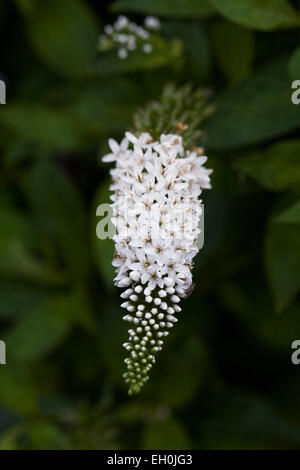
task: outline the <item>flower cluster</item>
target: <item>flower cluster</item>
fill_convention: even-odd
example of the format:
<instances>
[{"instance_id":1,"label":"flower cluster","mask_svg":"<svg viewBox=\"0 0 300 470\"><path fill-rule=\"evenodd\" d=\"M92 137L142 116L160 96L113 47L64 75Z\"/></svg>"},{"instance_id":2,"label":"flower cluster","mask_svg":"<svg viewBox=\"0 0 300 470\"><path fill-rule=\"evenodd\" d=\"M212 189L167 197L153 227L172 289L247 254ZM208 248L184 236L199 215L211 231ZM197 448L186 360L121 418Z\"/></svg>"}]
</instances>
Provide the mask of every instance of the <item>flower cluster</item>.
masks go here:
<instances>
[{"instance_id":1,"label":"flower cluster","mask_svg":"<svg viewBox=\"0 0 300 470\"><path fill-rule=\"evenodd\" d=\"M118 57L121 59L126 59L129 53L137 49L137 47L141 47L142 51L147 54L151 53L153 48L152 44L149 41L150 35L149 30L155 31L161 27L158 18L150 16L146 17L144 21L144 27L132 22L125 16L119 16L113 25L106 25L104 29L105 34L100 36L100 48L104 50L112 45L118 46Z\"/></svg>"},{"instance_id":2,"label":"flower cluster","mask_svg":"<svg viewBox=\"0 0 300 470\"><path fill-rule=\"evenodd\" d=\"M138 138L129 132L119 145L114 139L109 141L111 152L102 159L106 162L116 162L116 166L111 171L113 182L111 189L114 193L111 197L113 204L113 223L116 227L115 242L115 256L113 263L117 270L115 282L118 287L127 289L120 295L124 300L121 306L127 311L123 319L132 324L129 330L129 340L123 345L130 355L125 359L127 370L124 376L129 386L129 394L137 393L148 378L148 374L155 360L156 353L161 350L165 338L177 320L175 315L181 311L179 304L181 297L185 297L192 284L192 273L193 259L198 251L197 243L199 219L201 215L201 200L199 199L202 189L210 188L210 171L203 166L206 160L206 156L199 156L197 151L184 151L181 137L177 135L161 135L159 141L154 141L149 133L142 133Z\"/></svg>"}]
</instances>

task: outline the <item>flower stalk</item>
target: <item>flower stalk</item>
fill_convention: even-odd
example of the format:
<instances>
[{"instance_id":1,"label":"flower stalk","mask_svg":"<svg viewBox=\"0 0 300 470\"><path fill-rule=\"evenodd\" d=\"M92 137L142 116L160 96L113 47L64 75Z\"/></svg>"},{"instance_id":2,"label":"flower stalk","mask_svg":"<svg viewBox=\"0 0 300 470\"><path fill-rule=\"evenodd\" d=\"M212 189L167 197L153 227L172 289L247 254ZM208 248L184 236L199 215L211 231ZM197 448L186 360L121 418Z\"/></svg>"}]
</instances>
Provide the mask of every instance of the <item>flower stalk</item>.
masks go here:
<instances>
[{"instance_id":1,"label":"flower stalk","mask_svg":"<svg viewBox=\"0 0 300 470\"><path fill-rule=\"evenodd\" d=\"M125 311L123 319L129 323L129 340L123 344L129 356L125 359L126 369L124 377L129 389L129 394L137 394L148 379L157 354L161 350L165 340L177 320L177 315L181 313L180 299L188 295L192 287L192 277L193 259L198 251L197 240L200 231L199 222L202 212L200 196L203 190L211 187L210 178L211 170L204 167L207 157L203 156L200 148L191 147L199 136L198 123L207 116L211 109L206 103L207 93L202 90L193 94L188 86L176 93L169 87L164 93L161 103L153 103L144 111L138 113L135 117L136 133L127 132L120 145L112 139L108 140L112 152L102 158L106 162L115 162L115 168L111 169L113 212L112 223L116 226L114 266L117 272L115 284L124 291L120 294L123 301L121 306ZM181 102L177 103L176 94L181 97Z\"/></svg>"}]
</instances>

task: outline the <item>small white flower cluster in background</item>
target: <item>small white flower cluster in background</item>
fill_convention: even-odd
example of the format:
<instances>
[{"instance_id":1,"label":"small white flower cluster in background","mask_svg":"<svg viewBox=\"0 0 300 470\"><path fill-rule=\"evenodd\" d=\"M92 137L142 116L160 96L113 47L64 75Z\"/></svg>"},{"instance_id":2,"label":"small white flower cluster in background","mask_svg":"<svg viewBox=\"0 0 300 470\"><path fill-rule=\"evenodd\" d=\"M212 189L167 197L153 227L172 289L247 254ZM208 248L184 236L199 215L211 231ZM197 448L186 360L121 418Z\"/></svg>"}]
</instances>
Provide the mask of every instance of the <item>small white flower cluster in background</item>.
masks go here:
<instances>
[{"instance_id":1,"label":"small white flower cluster in background","mask_svg":"<svg viewBox=\"0 0 300 470\"><path fill-rule=\"evenodd\" d=\"M181 137L177 135L161 135L159 141L154 141L149 133L142 133L139 138L128 132L120 144L110 138L109 144L112 152L102 159L106 162L116 162L116 167L111 170L113 211L112 223L118 228L115 237L115 257L113 263L117 270L116 286L127 289L120 295L124 300L122 307L127 310L124 320L130 322L134 328L129 329L129 341L123 345L130 354L126 361L127 371L124 376L129 386L129 393L137 393L148 378L148 373L155 360L154 355L161 350L164 338L177 320L174 313L182 311L178 304L192 285L192 261L198 250L196 242L199 231L198 224L201 213L201 201L199 197L203 189L210 188L210 171L203 166L206 160L206 156L199 156L196 152L184 150Z\"/></svg>"},{"instance_id":2,"label":"small white flower cluster in background","mask_svg":"<svg viewBox=\"0 0 300 470\"><path fill-rule=\"evenodd\" d=\"M104 29L105 34L100 36L100 46L106 44L111 41L118 46L118 57L122 60L127 58L128 54L132 51L136 50L139 44L140 44L144 53L148 54L152 52L153 48L149 41L150 35L149 30L156 31L160 29L160 22L158 18L151 16L146 17L144 21L144 27L132 22L125 16L119 16L113 25L106 25Z\"/></svg>"},{"instance_id":3,"label":"small white flower cluster in background","mask_svg":"<svg viewBox=\"0 0 300 470\"><path fill-rule=\"evenodd\" d=\"M147 16L144 21L144 26L148 29L156 30L156 31L160 29L160 22L158 18L156 17L151 16Z\"/></svg>"}]
</instances>

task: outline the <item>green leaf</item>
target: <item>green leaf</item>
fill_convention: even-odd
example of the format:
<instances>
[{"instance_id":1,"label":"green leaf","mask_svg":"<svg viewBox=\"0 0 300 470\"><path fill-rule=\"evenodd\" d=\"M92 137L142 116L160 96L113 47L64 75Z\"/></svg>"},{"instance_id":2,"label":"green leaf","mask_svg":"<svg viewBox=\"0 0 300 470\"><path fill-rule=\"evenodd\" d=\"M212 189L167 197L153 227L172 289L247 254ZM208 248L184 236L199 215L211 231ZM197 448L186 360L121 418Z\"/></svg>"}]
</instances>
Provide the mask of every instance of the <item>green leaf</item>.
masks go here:
<instances>
[{"instance_id":1,"label":"green leaf","mask_svg":"<svg viewBox=\"0 0 300 470\"><path fill-rule=\"evenodd\" d=\"M101 361L113 383L119 384L125 391L126 389L122 375L124 371L124 362L119 358L124 358L124 349L122 345L126 339L127 335L127 328L125 323L122 319L122 310L120 306L121 300L117 294L115 295L111 295L108 297L99 296L98 302L99 304L99 320L101 325L101 329L103 333L99 338L99 344L101 352L100 357L105 357L105 361Z\"/></svg>"},{"instance_id":2,"label":"green leaf","mask_svg":"<svg viewBox=\"0 0 300 470\"><path fill-rule=\"evenodd\" d=\"M289 63L289 71L292 78L296 80L299 79L300 79L300 47L298 47L292 54Z\"/></svg>"},{"instance_id":3,"label":"green leaf","mask_svg":"<svg viewBox=\"0 0 300 470\"><path fill-rule=\"evenodd\" d=\"M16 413L23 415L29 415L38 411L38 401L37 391L29 372L24 367L10 363L12 364L1 366L0 377L0 402L2 406ZM9 360L10 353L8 350L8 362Z\"/></svg>"},{"instance_id":4,"label":"green leaf","mask_svg":"<svg viewBox=\"0 0 300 470\"><path fill-rule=\"evenodd\" d=\"M267 230L265 244L265 255L266 271L273 295L275 306L278 312L282 312L295 297L300 288L300 226L283 223L271 219Z\"/></svg>"},{"instance_id":5,"label":"green leaf","mask_svg":"<svg viewBox=\"0 0 300 470\"><path fill-rule=\"evenodd\" d=\"M300 222L300 200L299 200L278 216L275 219L277 222L291 224L299 224Z\"/></svg>"},{"instance_id":6,"label":"green leaf","mask_svg":"<svg viewBox=\"0 0 300 470\"><path fill-rule=\"evenodd\" d=\"M46 291L35 286L24 284L9 282L2 282L0 288L0 318L9 319L22 316L22 315L35 308L38 304L44 300L47 295Z\"/></svg>"},{"instance_id":7,"label":"green leaf","mask_svg":"<svg viewBox=\"0 0 300 470\"><path fill-rule=\"evenodd\" d=\"M66 432L54 423L43 420L37 420L32 422L27 425L27 431L30 437L31 445L36 449L47 450L51 450L56 449L63 450L70 447L69 441Z\"/></svg>"},{"instance_id":8,"label":"green leaf","mask_svg":"<svg viewBox=\"0 0 300 470\"><path fill-rule=\"evenodd\" d=\"M7 349L10 359L18 363L39 360L47 354L51 352L60 346L70 332L72 327L80 321L85 315L89 315L89 310L81 295L77 292L72 292L69 294L63 294L50 297L40 304L29 313L23 316L7 335L6 340Z\"/></svg>"},{"instance_id":9,"label":"green leaf","mask_svg":"<svg viewBox=\"0 0 300 470\"><path fill-rule=\"evenodd\" d=\"M124 130L132 120L132 116L136 110L144 96L144 90L140 89L134 82L124 79L117 78L109 81L101 81L86 83L74 94L73 100L68 109L80 124L81 128L89 133L97 136L104 133L115 133L113 132Z\"/></svg>"},{"instance_id":10,"label":"green leaf","mask_svg":"<svg viewBox=\"0 0 300 470\"><path fill-rule=\"evenodd\" d=\"M32 233L32 229L29 220L22 214L10 208L0 207L0 224L1 228L0 235L0 259L6 255L9 248L14 244L23 243L27 244L31 238Z\"/></svg>"},{"instance_id":11,"label":"green leaf","mask_svg":"<svg viewBox=\"0 0 300 470\"><path fill-rule=\"evenodd\" d=\"M214 396L214 413L209 420L205 420L205 426L202 431L201 448L211 450L242 450L291 449L299 448L300 440L299 427L293 425L283 416L279 412L271 403L248 391L237 390L230 388L221 394L218 400Z\"/></svg>"},{"instance_id":12,"label":"green leaf","mask_svg":"<svg viewBox=\"0 0 300 470\"><path fill-rule=\"evenodd\" d=\"M295 331L297 330L299 322L299 305L297 302L287 309L284 315L274 315L274 309L272 303L272 299L263 283L253 285L226 283L221 286L221 293L223 305L246 327L247 331L252 333L260 342L260 343L273 349L285 353L287 352L287 347L292 343L295 338Z\"/></svg>"},{"instance_id":13,"label":"green leaf","mask_svg":"<svg viewBox=\"0 0 300 470\"><path fill-rule=\"evenodd\" d=\"M39 359L59 346L64 340L70 331L71 325L69 319L66 315L65 309L70 307L61 299L56 299L46 303L34 310L29 314L24 316L8 335L6 339L7 348L10 353L10 357L17 361L23 361L25 362Z\"/></svg>"},{"instance_id":14,"label":"green leaf","mask_svg":"<svg viewBox=\"0 0 300 470\"><path fill-rule=\"evenodd\" d=\"M1 276L8 280L22 280L31 281L38 284L48 286L61 286L66 280L63 274L59 272L48 262L31 252L32 251L21 242L12 240L5 255L0 258L0 270Z\"/></svg>"},{"instance_id":15,"label":"green leaf","mask_svg":"<svg viewBox=\"0 0 300 470\"><path fill-rule=\"evenodd\" d=\"M66 112L53 108L41 105L29 104L16 104L12 105L7 105L0 110L0 122L15 133L19 139L25 139L30 142L36 142L47 148L62 149L60 150L76 148L79 144L80 140L78 133L78 129L74 121Z\"/></svg>"},{"instance_id":16,"label":"green leaf","mask_svg":"<svg viewBox=\"0 0 300 470\"><path fill-rule=\"evenodd\" d=\"M57 244L66 263L66 271L75 278L83 278L87 275L88 265L87 236L87 224L85 211L81 197L77 189L62 169L55 165L49 160L40 160L34 167L29 176L27 183L29 198L32 206L34 210L37 222L46 237L51 237Z\"/></svg>"},{"instance_id":17,"label":"green leaf","mask_svg":"<svg viewBox=\"0 0 300 470\"><path fill-rule=\"evenodd\" d=\"M174 344L172 349L170 344L167 352L166 350L164 355L159 358L159 365L154 372L145 392L151 397L156 397L157 401L173 408L185 407L196 395L202 383L204 382L207 362L207 355L203 344L198 336L192 333L187 340L185 331L182 335ZM180 376L180 381L177 380ZM197 364L196 368L193 366Z\"/></svg>"},{"instance_id":18,"label":"green leaf","mask_svg":"<svg viewBox=\"0 0 300 470\"><path fill-rule=\"evenodd\" d=\"M264 152L257 152L236 162L235 166L237 170L251 177L265 188L271 191L280 191L297 187L300 182L300 140L291 140L277 143L272 146Z\"/></svg>"},{"instance_id":19,"label":"green leaf","mask_svg":"<svg viewBox=\"0 0 300 470\"><path fill-rule=\"evenodd\" d=\"M106 52L101 52L96 61L94 69L99 76L103 76L134 72L141 70L149 70L165 66L176 62L181 53L181 42L177 40L167 42L158 36L152 35L147 42L151 45L153 49L151 53L147 54L140 48L130 52L125 60L123 60L118 57L116 49Z\"/></svg>"},{"instance_id":20,"label":"green leaf","mask_svg":"<svg viewBox=\"0 0 300 470\"><path fill-rule=\"evenodd\" d=\"M268 31L280 28L297 27L300 23L300 18L297 12L287 0L242 0L209 0L212 6L225 17L232 21L239 23L244 26L263 31Z\"/></svg>"},{"instance_id":21,"label":"green leaf","mask_svg":"<svg viewBox=\"0 0 300 470\"><path fill-rule=\"evenodd\" d=\"M21 434L23 430L22 426L17 425L4 431L0 436L0 450L21 450L18 443L18 438L20 434Z\"/></svg>"},{"instance_id":22,"label":"green leaf","mask_svg":"<svg viewBox=\"0 0 300 470\"><path fill-rule=\"evenodd\" d=\"M205 144L206 148L218 150L241 147L249 144L253 144L285 134L294 130L300 125L300 114L298 108L291 102L290 79L287 72L287 65L285 60L281 60L258 71L247 80L224 92L216 102L216 111L209 120L206 125L208 137Z\"/></svg>"},{"instance_id":23,"label":"green leaf","mask_svg":"<svg viewBox=\"0 0 300 470\"><path fill-rule=\"evenodd\" d=\"M148 425L145 430L143 438L142 449L157 450L177 450L175 449L187 450L192 448L192 444L188 435L182 424L174 418L170 418L169 420L161 422L156 422Z\"/></svg>"},{"instance_id":24,"label":"green leaf","mask_svg":"<svg viewBox=\"0 0 300 470\"><path fill-rule=\"evenodd\" d=\"M165 21L162 25L162 34L170 39L175 37L181 40L184 45L184 57L188 62L184 62L183 67L187 72L188 78L190 81L190 73L194 74L198 79L204 79L209 76L211 65L211 52L208 38L204 26L198 21Z\"/></svg>"},{"instance_id":25,"label":"green leaf","mask_svg":"<svg viewBox=\"0 0 300 470\"><path fill-rule=\"evenodd\" d=\"M172 17L195 18L195 17L202 18L210 16L214 11L214 10L207 0L143 0L142 2L139 0L119 0L113 4L113 10L118 11L133 11L145 14L149 14Z\"/></svg>"},{"instance_id":26,"label":"green leaf","mask_svg":"<svg viewBox=\"0 0 300 470\"><path fill-rule=\"evenodd\" d=\"M113 240L109 238L103 239L98 239L96 232L97 223L104 218L96 215L97 207L102 204L111 204L109 187L111 183L111 179L109 176L102 184L96 192L93 201L91 219L91 242L95 263L100 275L105 283L108 290L112 290L114 288L114 284L113 280L115 276L115 270L112 263L114 252L114 244ZM108 230L106 226L104 230Z\"/></svg>"},{"instance_id":27,"label":"green leaf","mask_svg":"<svg viewBox=\"0 0 300 470\"><path fill-rule=\"evenodd\" d=\"M45 2L35 1L26 18L27 22L29 36L32 46L39 56L47 65L63 75L74 77L79 77L89 72L96 48L97 36L97 26L93 15L86 2L79 0L52 0Z\"/></svg>"},{"instance_id":28,"label":"green leaf","mask_svg":"<svg viewBox=\"0 0 300 470\"><path fill-rule=\"evenodd\" d=\"M225 76L228 80L230 84L234 84L246 78L251 74L255 51L254 48L254 34L249 30L227 21L219 20L212 25L212 37L217 61Z\"/></svg>"},{"instance_id":29,"label":"green leaf","mask_svg":"<svg viewBox=\"0 0 300 470\"><path fill-rule=\"evenodd\" d=\"M37 248L38 242L37 235L33 227L31 218L21 213L10 207L0 207L0 223L2 227L0 237L0 275L6 279L25 279L34 281L43 284L56 284L61 282L62 278L53 267L49 266L45 261L38 258L32 252Z\"/></svg>"}]
</instances>

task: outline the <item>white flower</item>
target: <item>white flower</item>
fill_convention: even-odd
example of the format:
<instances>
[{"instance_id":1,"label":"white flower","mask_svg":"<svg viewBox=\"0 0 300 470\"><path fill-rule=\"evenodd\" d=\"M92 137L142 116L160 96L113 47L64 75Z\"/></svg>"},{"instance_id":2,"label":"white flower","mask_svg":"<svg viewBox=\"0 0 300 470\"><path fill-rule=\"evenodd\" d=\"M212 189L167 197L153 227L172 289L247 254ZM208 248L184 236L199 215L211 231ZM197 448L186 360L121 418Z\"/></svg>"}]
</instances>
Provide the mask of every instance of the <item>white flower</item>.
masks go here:
<instances>
[{"instance_id":1,"label":"white flower","mask_svg":"<svg viewBox=\"0 0 300 470\"><path fill-rule=\"evenodd\" d=\"M158 18L153 16L147 16L145 19L144 24L146 28L155 30L159 30L160 26L160 22Z\"/></svg>"},{"instance_id":2,"label":"white flower","mask_svg":"<svg viewBox=\"0 0 300 470\"><path fill-rule=\"evenodd\" d=\"M141 148L147 148L148 146L152 141L153 140L150 134L148 133L140 133L142 134L138 137L134 136L131 132L126 132L125 135L128 140L129 141L134 144L138 144ZM135 150L137 153L139 150L138 146Z\"/></svg>"},{"instance_id":3,"label":"white flower","mask_svg":"<svg viewBox=\"0 0 300 470\"><path fill-rule=\"evenodd\" d=\"M109 142L109 146L112 151L113 152L106 155L102 158L103 163L104 162L112 162L114 161L119 157L126 152L128 148L129 142L127 138L125 138L121 141L120 145L113 139L109 139L108 144Z\"/></svg>"},{"instance_id":4,"label":"white flower","mask_svg":"<svg viewBox=\"0 0 300 470\"><path fill-rule=\"evenodd\" d=\"M128 18L122 15L118 17L116 22L115 22L114 26L116 30L120 30L126 28L128 26L129 22Z\"/></svg>"},{"instance_id":5,"label":"white flower","mask_svg":"<svg viewBox=\"0 0 300 470\"><path fill-rule=\"evenodd\" d=\"M153 47L148 41L150 37L149 31L143 27L136 24L137 23L131 22L126 16L119 16L113 25L106 25L104 28L104 33L100 37L100 50L108 50L113 45L118 48L117 53L119 58L122 60L126 59L131 52L139 48L146 54L152 53ZM159 20L150 16L148 19L146 17L145 23L147 23L147 28L153 30L159 28Z\"/></svg>"},{"instance_id":6,"label":"white flower","mask_svg":"<svg viewBox=\"0 0 300 470\"><path fill-rule=\"evenodd\" d=\"M147 43L143 45L143 51L147 54L151 53L153 49L152 45L148 43Z\"/></svg>"},{"instance_id":7,"label":"white flower","mask_svg":"<svg viewBox=\"0 0 300 470\"><path fill-rule=\"evenodd\" d=\"M116 227L114 265L117 271L115 281L116 285L127 289L121 296L127 299L121 306L131 313L123 318L134 325L129 331L129 341L124 345L131 355L126 359L127 369L125 379L129 385L130 393L136 393L148 378L148 373L154 361L154 354L161 349L164 337L168 335L168 331L178 319L172 313L180 312L179 301L192 284L192 261L197 252L198 223L202 213L200 195L203 188L210 188L210 170L205 168L206 156L199 157L196 152L184 152L182 137L175 135L161 135L159 141L154 141L150 133L142 133L139 137L127 131L120 145L112 139L108 140L111 151L102 161L117 163L111 171L113 196L113 213L112 222Z\"/></svg>"},{"instance_id":8,"label":"white flower","mask_svg":"<svg viewBox=\"0 0 300 470\"><path fill-rule=\"evenodd\" d=\"M113 32L113 27L111 25L107 25L104 27L104 31L107 35L111 35Z\"/></svg>"},{"instance_id":9,"label":"white flower","mask_svg":"<svg viewBox=\"0 0 300 470\"><path fill-rule=\"evenodd\" d=\"M120 48L118 51L118 56L119 58L124 60L124 58L125 60L128 54L127 50L124 48Z\"/></svg>"}]
</instances>

